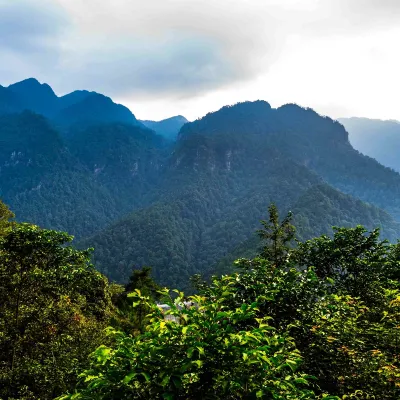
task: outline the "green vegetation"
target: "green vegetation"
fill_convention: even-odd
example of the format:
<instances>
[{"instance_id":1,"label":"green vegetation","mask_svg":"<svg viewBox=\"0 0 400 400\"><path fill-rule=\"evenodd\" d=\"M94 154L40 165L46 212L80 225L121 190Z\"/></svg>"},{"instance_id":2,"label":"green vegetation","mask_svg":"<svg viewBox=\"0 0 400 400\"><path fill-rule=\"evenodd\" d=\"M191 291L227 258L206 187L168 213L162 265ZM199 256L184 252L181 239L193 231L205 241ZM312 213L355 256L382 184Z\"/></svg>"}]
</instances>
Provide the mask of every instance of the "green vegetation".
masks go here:
<instances>
[{"instance_id":1,"label":"green vegetation","mask_svg":"<svg viewBox=\"0 0 400 400\"><path fill-rule=\"evenodd\" d=\"M332 236L323 235L306 241L295 239L292 213L280 220L276 205L269 206L269 217L258 232L262 245L256 258L235 260L236 271L227 275L213 277L209 284L196 275L192 280L196 285L197 294L187 297L180 291L163 289L152 279L150 268L134 269L126 287L111 283L89 263L90 250L78 251L68 245L72 238L64 233L43 229L31 224L11 222L13 214L0 202L0 398L5 399L119 399L254 399L369 399L396 400L400 394L399 336L400 312L400 245L380 240L378 228L369 232L361 226L350 228L335 228ZM160 308L155 301L161 301L169 307Z\"/></svg>"},{"instance_id":2,"label":"green vegetation","mask_svg":"<svg viewBox=\"0 0 400 400\"><path fill-rule=\"evenodd\" d=\"M26 224L17 224L0 239L0 399L49 399L71 387L76 380L76 374L87 364L87 357L104 339L103 332L112 309L111 300L107 280L89 264L89 253L77 251L64 245L72 238L63 233L41 229L35 226Z\"/></svg>"},{"instance_id":3,"label":"green vegetation","mask_svg":"<svg viewBox=\"0 0 400 400\"><path fill-rule=\"evenodd\" d=\"M91 356L91 366L80 375L80 382L74 392L59 399L129 399L153 398L176 399L360 399L398 399L400 392L400 367L398 359L398 335L400 296L400 247L380 240L378 230L369 232L360 226L353 228L335 228L333 237L323 236L290 246L294 231L290 214L280 222L275 206L270 206L269 222L264 221L260 236L265 240L261 255L253 259L240 259L235 262L238 272L220 277L215 276L209 285L197 279L199 294L186 298L181 291L171 298L168 290L160 291L170 308L164 312L138 289L128 295L135 300L132 306L149 308L144 332L131 335L112 328L107 330L113 344L100 346Z\"/></svg>"},{"instance_id":4,"label":"green vegetation","mask_svg":"<svg viewBox=\"0 0 400 400\"><path fill-rule=\"evenodd\" d=\"M20 400L77 399L288 399L394 400L400 397L399 343L400 309L400 175L352 149L342 124L291 103L274 110L264 101L242 103L223 108L189 124L178 118L156 124L162 134L177 136L176 143L161 137L138 122L130 111L100 94L80 91L58 98L49 86L30 79L0 90L0 195L17 217L0 201L0 399ZM72 237L62 231L74 233L78 239L77 248L71 247ZM270 203L268 219L258 223ZM278 208L287 215L281 220ZM162 286L179 288L172 292Z\"/></svg>"},{"instance_id":5,"label":"green vegetation","mask_svg":"<svg viewBox=\"0 0 400 400\"><path fill-rule=\"evenodd\" d=\"M162 155L163 141L152 132L140 127L120 124L85 128L70 132L68 139L63 138L44 117L28 112L20 114L0 116L0 193L4 201L11 205L19 218L43 226L74 233L78 238L92 234L145 202L143 195L139 196L139 192L145 194L155 181L154 173ZM155 154L158 148L160 153Z\"/></svg>"}]
</instances>

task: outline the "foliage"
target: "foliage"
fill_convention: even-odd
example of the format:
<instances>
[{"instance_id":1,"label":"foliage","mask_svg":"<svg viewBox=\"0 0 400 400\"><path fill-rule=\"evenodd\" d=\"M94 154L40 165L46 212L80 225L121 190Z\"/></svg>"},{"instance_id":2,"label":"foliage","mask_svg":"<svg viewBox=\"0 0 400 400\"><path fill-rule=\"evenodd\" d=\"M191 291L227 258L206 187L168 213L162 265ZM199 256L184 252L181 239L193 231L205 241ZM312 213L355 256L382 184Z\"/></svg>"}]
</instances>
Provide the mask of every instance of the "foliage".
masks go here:
<instances>
[{"instance_id":1,"label":"foliage","mask_svg":"<svg viewBox=\"0 0 400 400\"><path fill-rule=\"evenodd\" d=\"M73 238L65 233L41 229L36 226L27 224L18 224L0 239L0 398L9 399L50 399L71 387L76 379L76 373L86 365L88 355L104 340L103 329L108 323L108 318L112 309L107 280L89 264L90 251L78 251L66 245Z\"/></svg>"},{"instance_id":2,"label":"foliage","mask_svg":"<svg viewBox=\"0 0 400 400\"><path fill-rule=\"evenodd\" d=\"M399 244L393 245L379 239L379 230L368 231L359 225L355 228L335 228L333 237L323 236L303 242L298 241L298 247L290 250L285 263L278 269L274 263L274 255L269 252L270 260L258 257L252 260L240 259L235 264L242 271L232 276L232 290L236 293L231 299L230 307L237 307L246 302L258 301L258 318L271 317L270 323L280 334L288 330L304 360L299 372L317 377L314 391L320 395L327 393L343 398L368 399L397 399L400 394L399 353L398 342L400 291L399 281L400 261ZM214 285L228 278L214 278L211 286L198 285L201 295L212 298ZM280 232L278 239L282 240L284 233Z\"/></svg>"},{"instance_id":3,"label":"foliage","mask_svg":"<svg viewBox=\"0 0 400 400\"><path fill-rule=\"evenodd\" d=\"M134 337L110 329L117 342L115 347L100 346L92 356L92 367L81 375L82 387L74 394L61 399L87 399L91 398L114 399L135 399L148 398L183 399L235 399L243 398L312 399L312 392L307 389L308 377L296 371L301 363L301 356L295 347L292 339L286 334L279 334L268 324L269 318L257 318L258 306L257 301L251 304L243 303L235 309L230 306L231 300L235 295L233 278L226 277L215 284L212 298L193 296L188 299L192 306L185 306L183 293L179 293L175 300L169 299L170 310L165 313L174 319L169 320L158 307L148 302L149 298L144 296L138 290L134 296L139 304L145 304L153 310L149 315L149 324L144 334Z\"/></svg>"},{"instance_id":4,"label":"foliage","mask_svg":"<svg viewBox=\"0 0 400 400\"><path fill-rule=\"evenodd\" d=\"M279 220L279 215L278 210L275 204L271 204L268 209L269 215L269 222L262 220L263 229L257 231L259 236L265 243L260 256L269 260L277 267L282 266L285 262L289 252L289 244L294 239L295 233L295 227L291 224L292 216L290 211L281 223Z\"/></svg>"},{"instance_id":5,"label":"foliage","mask_svg":"<svg viewBox=\"0 0 400 400\"><path fill-rule=\"evenodd\" d=\"M144 196L154 184L154 174L165 151L162 139L149 130L135 126L120 124L108 124L97 127L81 127L71 130L68 138L42 116L26 111L20 114L0 116L0 194L3 200L9 204L21 221L27 221L50 228L74 233L78 237L88 236L119 218L124 214L145 203Z\"/></svg>"},{"instance_id":6,"label":"foliage","mask_svg":"<svg viewBox=\"0 0 400 400\"><path fill-rule=\"evenodd\" d=\"M151 301L154 303L161 299L160 290L162 289L154 280L151 275L151 267L144 267L139 270L134 269L127 285L115 297L113 301L117 308L112 321L112 326L130 334L136 334L144 331L147 319L146 316L150 310L147 306L143 304L132 307L134 301L131 297L131 294L138 290Z\"/></svg>"},{"instance_id":7,"label":"foliage","mask_svg":"<svg viewBox=\"0 0 400 400\"><path fill-rule=\"evenodd\" d=\"M0 201L0 236L2 236L6 234L11 227L12 223L11 225L10 219L14 218L14 215L4 203Z\"/></svg>"}]
</instances>

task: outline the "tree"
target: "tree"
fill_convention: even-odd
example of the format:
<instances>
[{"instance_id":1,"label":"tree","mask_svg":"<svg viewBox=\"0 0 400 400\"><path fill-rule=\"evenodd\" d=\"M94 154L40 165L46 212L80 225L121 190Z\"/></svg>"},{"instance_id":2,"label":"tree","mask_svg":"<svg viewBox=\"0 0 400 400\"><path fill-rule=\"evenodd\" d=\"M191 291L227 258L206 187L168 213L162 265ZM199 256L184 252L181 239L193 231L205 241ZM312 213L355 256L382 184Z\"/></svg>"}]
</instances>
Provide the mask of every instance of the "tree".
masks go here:
<instances>
[{"instance_id":1,"label":"tree","mask_svg":"<svg viewBox=\"0 0 400 400\"><path fill-rule=\"evenodd\" d=\"M285 263L290 248L289 245L295 236L295 227L291 224L292 214L290 211L281 223L279 220L279 215L278 210L275 204L271 204L268 208L269 216L269 221L262 220L263 229L257 231L257 232L261 239L265 241L265 244L261 252L261 256L266 259L271 261L275 266L279 267Z\"/></svg>"},{"instance_id":2,"label":"tree","mask_svg":"<svg viewBox=\"0 0 400 400\"><path fill-rule=\"evenodd\" d=\"M334 279L329 291L346 293L354 297L360 297L369 306L381 300L385 301L382 287L390 284L390 280L399 279L399 266L400 258L399 245L391 245L388 241L379 239L379 228L369 232L361 225L354 228L340 228L334 227L334 234L332 238L326 235L303 242L299 242L297 249L293 252L292 257L299 267L313 266L317 275L323 279L327 278Z\"/></svg>"},{"instance_id":3,"label":"tree","mask_svg":"<svg viewBox=\"0 0 400 400\"><path fill-rule=\"evenodd\" d=\"M140 269L135 269L133 270L128 283L126 286L126 292L131 293L137 289L141 291L144 296L148 296L156 301L161 297L159 292L162 288L155 282L151 275L151 267L143 267Z\"/></svg>"},{"instance_id":4,"label":"tree","mask_svg":"<svg viewBox=\"0 0 400 400\"><path fill-rule=\"evenodd\" d=\"M144 267L138 270L136 269L133 270L128 283L125 287L125 290L120 292L115 301L118 308L113 319L112 324L115 327L122 330L127 333L136 334L144 331L145 325L147 320L146 316L150 310L148 307L143 304L139 305L134 309L132 305L134 301L130 298L129 294L138 290L145 296L148 296L154 303L160 299L160 292L162 288L155 282L151 275L151 267Z\"/></svg>"},{"instance_id":5,"label":"tree","mask_svg":"<svg viewBox=\"0 0 400 400\"><path fill-rule=\"evenodd\" d=\"M17 224L0 241L0 398L14 399L52 399L75 384L77 372L85 366L88 355L104 340L103 329L107 325L111 309L111 304L107 279L95 270L89 263L90 251L78 251L66 245L73 238L65 233L42 229L36 226L27 224Z\"/></svg>"}]
</instances>

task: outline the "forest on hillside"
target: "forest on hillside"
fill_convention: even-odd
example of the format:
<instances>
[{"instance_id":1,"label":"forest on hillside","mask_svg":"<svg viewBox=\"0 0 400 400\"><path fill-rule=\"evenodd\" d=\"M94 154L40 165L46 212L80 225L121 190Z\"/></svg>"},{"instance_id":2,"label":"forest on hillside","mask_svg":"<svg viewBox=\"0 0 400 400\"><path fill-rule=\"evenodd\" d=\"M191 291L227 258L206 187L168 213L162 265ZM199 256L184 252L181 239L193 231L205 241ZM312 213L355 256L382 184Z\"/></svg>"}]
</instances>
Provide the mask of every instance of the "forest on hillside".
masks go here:
<instances>
[{"instance_id":1,"label":"forest on hillside","mask_svg":"<svg viewBox=\"0 0 400 400\"><path fill-rule=\"evenodd\" d=\"M303 241L297 239L291 212L281 219L275 205L271 205L257 232L263 245L253 258L239 258L234 263L235 270L225 275L216 275L207 281L197 274L190 279L197 294L188 297L180 291L163 288L153 280L150 268L134 270L125 286L112 283L90 263L90 250L77 250L70 246L71 236L65 233L44 229L28 223L15 222L13 213L0 202L0 398L12 400L83 399L320 399L330 400L359 399L398 399L400 394L399 336L400 300L400 245L380 239L378 229L368 231L362 226L333 229L333 236L324 235Z\"/></svg>"},{"instance_id":2,"label":"forest on hillside","mask_svg":"<svg viewBox=\"0 0 400 400\"><path fill-rule=\"evenodd\" d=\"M400 175L352 148L347 133L341 124L310 109L291 104L274 109L265 101L246 102L224 107L191 123L179 116L160 125L175 130L176 142L147 128L119 105L99 94L80 90L58 98L50 87L29 79L6 88L2 98L7 111L0 118L0 196L15 212L19 220L33 223L39 226L71 233L78 248L95 247L92 259L98 270L115 282L126 284L132 269L152 264L154 277L160 284L190 291L189 279L194 273L210 276L215 272L232 272L232 261L243 254L253 257L261 246L254 234L266 204L273 202L284 212L295 211L299 239L306 240L322 234L331 234L332 225L348 227L363 224L368 230L379 226L383 238L395 242L400 235L400 212L398 201L400 190ZM66 110L74 122L66 126L58 116ZM10 96L19 100L20 106L10 113Z\"/></svg>"}]
</instances>

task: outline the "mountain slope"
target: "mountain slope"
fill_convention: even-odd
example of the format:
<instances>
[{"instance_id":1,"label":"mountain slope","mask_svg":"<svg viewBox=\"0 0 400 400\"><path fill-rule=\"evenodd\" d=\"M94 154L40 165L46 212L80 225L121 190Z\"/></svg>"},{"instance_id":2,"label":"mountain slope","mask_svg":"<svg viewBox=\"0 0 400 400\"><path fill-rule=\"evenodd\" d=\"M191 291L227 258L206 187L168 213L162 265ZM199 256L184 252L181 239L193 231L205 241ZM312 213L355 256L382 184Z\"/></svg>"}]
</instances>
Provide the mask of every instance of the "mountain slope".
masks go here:
<instances>
[{"instance_id":1,"label":"mountain slope","mask_svg":"<svg viewBox=\"0 0 400 400\"><path fill-rule=\"evenodd\" d=\"M19 111L23 108L19 101L17 96L12 92L6 88L0 85L0 115L5 114L14 113Z\"/></svg>"},{"instance_id":2,"label":"mountain slope","mask_svg":"<svg viewBox=\"0 0 400 400\"><path fill-rule=\"evenodd\" d=\"M293 223L296 228L296 237L301 240L305 240L325 234L333 235L332 226L353 227L360 224L371 230L380 227L382 236L394 242L398 239L400 224L392 219L390 215L374 206L365 203L348 195L342 193L325 184L321 184L304 191L291 208L293 215ZM250 238L241 243L226 256L221 259L203 273L208 278L215 274L219 275L229 273L234 270L233 262L240 257L253 258L261 250L262 242L255 233Z\"/></svg>"},{"instance_id":3,"label":"mountain slope","mask_svg":"<svg viewBox=\"0 0 400 400\"><path fill-rule=\"evenodd\" d=\"M303 108L293 104L289 104L273 110L268 103L262 101L241 103L235 106L225 107L216 113L209 114L202 119L183 126L179 135L183 140L192 134L200 133L207 137L223 133L232 135L237 134L247 137L249 133L259 135L281 154L314 171L330 184L338 189L384 209L400 221L400 175L367 156L363 155L353 148L348 139L348 134L340 123L329 118L321 116L311 109Z\"/></svg>"},{"instance_id":4,"label":"mountain slope","mask_svg":"<svg viewBox=\"0 0 400 400\"><path fill-rule=\"evenodd\" d=\"M90 127L81 131L67 144L44 117L30 112L19 114L0 116L0 197L13 208L19 219L35 223L50 228L65 230L80 237L89 235L142 204L142 198L151 185L152 176L159 164L157 148L163 148L163 141L151 131L128 125L108 125L100 128ZM96 168L94 162L99 163L100 167ZM124 150L126 157L121 159Z\"/></svg>"},{"instance_id":5,"label":"mountain slope","mask_svg":"<svg viewBox=\"0 0 400 400\"><path fill-rule=\"evenodd\" d=\"M349 138L352 145L362 153L375 159L382 164L395 170L400 173L400 160L399 156L400 146L400 122L396 121L390 121L362 118L354 118L343 118L339 119L349 133Z\"/></svg>"}]
</instances>

